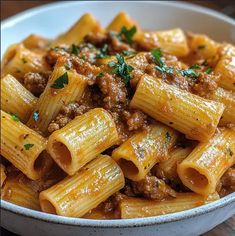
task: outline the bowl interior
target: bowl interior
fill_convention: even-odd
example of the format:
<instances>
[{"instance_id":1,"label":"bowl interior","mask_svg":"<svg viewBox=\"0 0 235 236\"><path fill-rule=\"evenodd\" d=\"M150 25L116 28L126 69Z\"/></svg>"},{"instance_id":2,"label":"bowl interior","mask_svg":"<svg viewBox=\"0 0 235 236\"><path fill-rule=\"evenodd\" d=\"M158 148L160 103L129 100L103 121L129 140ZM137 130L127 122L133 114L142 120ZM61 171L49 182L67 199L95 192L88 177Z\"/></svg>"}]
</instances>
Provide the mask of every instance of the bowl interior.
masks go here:
<instances>
[{"instance_id":1,"label":"bowl interior","mask_svg":"<svg viewBox=\"0 0 235 236\"><path fill-rule=\"evenodd\" d=\"M200 7L194 5L176 2L163 2L159 1L155 2L79 2L73 1L75 2L61 2L52 4L29 10L7 20L1 23L1 57L6 49L10 44L18 42L32 33L34 33L51 38L52 38L66 30L83 14L87 12L93 13L100 22L105 27L114 17L119 11L126 11L140 24L142 28L149 30L161 30L179 27L187 31L190 31L207 34L216 40L223 41L234 42L235 40L234 20L211 10Z\"/></svg>"}]
</instances>

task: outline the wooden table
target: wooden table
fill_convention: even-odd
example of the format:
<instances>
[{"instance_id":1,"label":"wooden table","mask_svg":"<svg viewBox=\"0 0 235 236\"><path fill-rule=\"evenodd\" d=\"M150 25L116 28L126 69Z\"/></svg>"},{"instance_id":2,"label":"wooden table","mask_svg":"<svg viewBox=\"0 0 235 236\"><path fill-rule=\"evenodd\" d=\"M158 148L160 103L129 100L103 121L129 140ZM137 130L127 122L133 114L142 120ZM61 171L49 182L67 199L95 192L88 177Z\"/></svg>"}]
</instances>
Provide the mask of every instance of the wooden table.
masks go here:
<instances>
[{"instance_id":1,"label":"wooden table","mask_svg":"<svg viewBox=\"0 0 235 236\"><path fill-rule=\"evenodd\" d=\"M4 19L24 10L41 5L49 3L55 1L1 1L1 19ZM189 1L191 2L212 8L213 9L221 11L235 18L235 0L234 2L230 0L225 0L221 1L216 0L212 1ZM202 236L235 236L235 216L234 216L228 220L207 233ZM4 230L3 236L9 235L7 236L13 235L8 233L7 235L5 231Z\"/></svg>"}]
</instances>

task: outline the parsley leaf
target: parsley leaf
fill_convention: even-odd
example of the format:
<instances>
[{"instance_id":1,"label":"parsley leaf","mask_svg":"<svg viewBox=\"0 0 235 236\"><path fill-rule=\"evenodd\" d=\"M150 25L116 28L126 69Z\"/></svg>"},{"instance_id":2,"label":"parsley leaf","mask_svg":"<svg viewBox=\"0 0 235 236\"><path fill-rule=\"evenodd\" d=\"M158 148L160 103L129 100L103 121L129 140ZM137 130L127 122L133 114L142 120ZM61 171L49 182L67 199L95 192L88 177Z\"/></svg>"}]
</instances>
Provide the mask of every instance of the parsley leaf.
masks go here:
<instances>
[{"instance_id":1,"label":"parsley leaf","mask_svg":"<svg viewBox=\"0 0 235 236\"><path fill-rule=\"evenodd\" d=\"M119 54L116 54L116 58L118 62L110 62L108 63L109 67L113 67L115 69L112 72L117 75L121 77L122 78L124 83L127 85L132 78L131 74L129 73L135 69L130 65L127 64L124 59L123 55Z\"/></svg>"},{"instance_id":2,"label":"parsley leaf","mask_svg":"<svg viewBox=\"0 0 235 236\"><path fill-rule=\"evenodd\" d=\"M54 82L50 87L55 89L59 89L63 88L65 87L63 86L68 84L68 75L66 71L65 73L55 80Z\"/></svg>"},{"instance_id":3,"label":"parsley leaf","mask_svg":"<svg viewBox=\"0 0 235 236\"><path fill-rule=\"evenodd\" d=\"M130 44L132 44L133 40L133 38L134 34L138 31L137 30L136 26L134 26L128 30L124 25L121 29L121 33L120 31L119 36L123 36L126 41Z\"/></svg>"},{"instance_id":4,"label":"parsley leaf","mask_svg":"<svg viewBox=\"0 0 235 236\"><path fill-rule=\"evenodd\" d=\"M206 69L205 73L207 74L211 74L212 70L212 68L210 67Z\"/></svg>"},{"instance_id":5,"label":"parsley leaf","mask_svg":"<svg viewBox=\"0 0 235 236\"><path fill-rule=\"evenodd\" d=\"M10 113L12 120L13 120L17 122L21 121L20 120L19 117L15 114L14 113Z\"/></svg>"},{"instance_id":6,"label":"parsley leaf","mask_svg":"<svg viewBox=\"0 0 235 236\"><path fill-rule=\"evenodd\" d=\"M35 111L35 113L34 111L32 115L34 120L35 121L37 122L39 118L39 111Z\"/></svg>"},{"instance_id":7,"label":"parsley leaf","mask_svg":"<svg viewBox=\"0 0 235 236\"><path fill-rule=\"evenodd\" d=\"M107 72L100 72L96 77L96 78L100 78L104 76L106 73Z\"/></svg>"},{"instance_id":8,"label":"parsley leaf","mask_svg":"<svg viewBox=\"0 0 235 236\"><path fill-rule=\"evenodd\" d=\"M78 56L79 52L79 51L78 47L74 44L72 44L71 53L77 56Z\"/></svg>"},{"instance_id":9,"label":"parsley leaf","mask_svg":"<svg viewBox=\"0 0 235 236\"><path fill-rule=\"evenodd\" d=\"M25 151L26 150L32 149L31 148L35 145L33 144L27 143L29 144L24 144Z\"/></svg>"},{"instance_id":10,"label":"parsley leaf","mask_svg":"<svg viewBox=\"0 0 235 236\"><path fill-rule=\"evenodd\" d=\"M191 66L190 65L189 69L201 69L201 67L197 64L195 64Z\"/></svg>"},{"instance_id":11,"label":"parsley leaf","mask_svg":"<svg viewBox=\"0 0 235 236\"><path fill-rule=\"evenodd\" d=\"M190 68L189 69L183 70L180 71L180 72L182 75L183 76L193 79L197 79L199 75L198 74L196 71Z\"/></svg>"},{"instance_id":12,"label":"parsley leaf","mask_svg":"<svg viewBox=\"0 0 235 236\"><path fill-rule=\"evenodd\" d=\"M161 50L160 48L156 48L156 49L151 50L151 53L154 59L156 64L160 67L163 67L164 65L164 63L162 59L162 55Z\"/></svg>"},{"instance_id":13,"label":"parsley leaf","mask_svg":"<svg viewBox=\"0 0 235 236\"><path fill-rule=\"evenodd\" d=\"M108 45L106 44L104 44L102 48L101 48L99 53L97 53L96 58L96 59L100 59L109 57L108 52Z\"/></svg>"},{"instance_id":14,"label":"parsley leaf","mask_svg":"<svg viewBox=\"0 0 235 236\"><path fill-rule=\"evenodd\" d=\"M71 69L69 65L67 63L65 64L64 65L64 66L66 70L70 70Z\"/></svg>"},{"instance_id":15,"label":"parsley leaf","mask_svg":"<svg viewBox=\"0 0 235 236\"><path fill-rule=\"evenodd\" d=\"M135 51L131 51L125 50L120 53L124 56L131 56L136 54L136 52Z\"/></svg>"}]
</instances>

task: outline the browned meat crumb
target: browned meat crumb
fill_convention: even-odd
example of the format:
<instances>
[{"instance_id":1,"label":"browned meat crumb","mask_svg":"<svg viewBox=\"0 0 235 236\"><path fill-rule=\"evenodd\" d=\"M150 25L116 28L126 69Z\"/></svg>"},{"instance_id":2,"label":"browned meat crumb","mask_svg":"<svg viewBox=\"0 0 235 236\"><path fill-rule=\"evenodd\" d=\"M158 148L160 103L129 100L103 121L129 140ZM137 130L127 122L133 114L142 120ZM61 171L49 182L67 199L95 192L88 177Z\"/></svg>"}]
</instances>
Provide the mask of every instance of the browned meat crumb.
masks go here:
<instances>
[{"instance_id":1,"label":"browned meat crumb","mask_svg":"<svg viewBox=\"0 0 235 236\"><path fill-rule=\"evenodd\" d=\"M127 95L127 90L124 83L122 82L121 78L112 76L112 75L106 73L105 75L96 79L96 83L104 96L103 101L104 101L104 105L103 105L105 109L110 109L114 107L118 104L122 103L123 105L126 101Z\"/></svg>"},{"instance_id":2,"label":"browned meat crumb","mask_svg":"<svg viewBox=\"0 0 235 236\"><path fill-rule=\"evenodd\" d=\"M70 54L66 51L69 48L65 47L67 48L59 47L55 47L57 48L53 48L48 51L46 56L45 57L46 60L48 64L51 64L49 65L54 66L56 63L58 58L62 56L67 56L68 58Z\"/></svg>"},{"instance_id":3,"label":"browned meat crumb","mask_svg":"<svg viewBox=\"0 0 235 236\"><path fill-rule=\"evenodd\" d=\"M161 180L154 176L149 176L147 175L143 180L135 182L133 181L128 181L125 187L124 192L127 196L134 197L143 197L151 199L163 200L163 199L171 197L176 197L176 192L167 185L165 183L163 180Z\"/></svg>"},{"instance_id":4,"label":"browned meat crumb","mask_svg":"<svg viewBox=\"0 0 235 236\"><path fill-rule=\"evenodd\" d=\"M217 191L218 191L220 196L222 197L227 195L235 191L235 168L229 168L224 174L221 179L217 187Z\"/></svg>"},{"instance_id":5,"label":"browned meat crumb","mask_svg":"<svg viewBox=\"0 0 235 236\"><path fill-rule=\"evenodd\" d=\"M38 73L29 72L24 75L24 84L25 88L26 88L32 93L36 96L40 96L40 95L44 90L47 84L49 77L51 73L52 72L48 72Z\"/></svg>"},{"instance_id":6,"label":"browned meat crumb","mask_svg":"<svg viewBox=\"0 0 235 236\"><path fill-rule=\"evenodd\" d=\"M48 128L48 132L51 133L63 127L72 120L78 115L81 115L90 109L90 107L85 105L82 105L76 102L66 105L62 106L62 107L59 113L53 121L49 124Z\"/></svg>"},{"instance_id":7,"label":"browned meat crumb","mask_svg":"<svg viewBox=\"0 0 235 236\"><path fill-rule=\"evenodd\" d=\"M98 32L92 32L88 34L84 39L84 41L92 44L98 47L100 47L107 42L107 35L106 33Z\"/></svg>"},{"instance_id":8,"label":"browned meat crumb","mask_svg":"<svg viewBox=\"0 0 235 236\"><path fill-rule=\"evenodd\" d=\"M147 123L147 116L142 112L138 110L128 110L130 111L124 110L122 114L123 114L123 118L126 122L130 131L135 130L142 128L146 128L145 127Z\"/></svg>"}]
</instances>

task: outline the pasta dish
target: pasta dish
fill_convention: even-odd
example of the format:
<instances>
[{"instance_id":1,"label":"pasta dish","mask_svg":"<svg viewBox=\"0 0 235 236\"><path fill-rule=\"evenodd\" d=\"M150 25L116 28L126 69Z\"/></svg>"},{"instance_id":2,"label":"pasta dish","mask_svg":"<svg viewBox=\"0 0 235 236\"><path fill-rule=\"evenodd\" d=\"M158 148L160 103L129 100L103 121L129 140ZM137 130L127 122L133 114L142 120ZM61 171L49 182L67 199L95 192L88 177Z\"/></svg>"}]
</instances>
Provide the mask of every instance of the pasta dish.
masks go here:
<instances>
[{"instance_id":1,"label":"pasta dish","mask_svg":"<svg viewBox=\"0 0 235 236\"><path fill-rule=\"evenodd\" d=\"M1 199L31 209L69 217L79 217L93 219L122 219L155 216L187 210L209 203L235 191L235 46L229 43L215 41L206 35L183 31L179 28L169 29L162 31L145 31L126 13L120 12L106 28L102 27L92 14L85 14L67 31L52 40L33 34L8 48L2 59L1 84Z\"/></svg>"}]
</instances>

